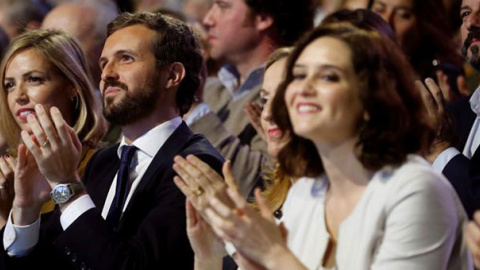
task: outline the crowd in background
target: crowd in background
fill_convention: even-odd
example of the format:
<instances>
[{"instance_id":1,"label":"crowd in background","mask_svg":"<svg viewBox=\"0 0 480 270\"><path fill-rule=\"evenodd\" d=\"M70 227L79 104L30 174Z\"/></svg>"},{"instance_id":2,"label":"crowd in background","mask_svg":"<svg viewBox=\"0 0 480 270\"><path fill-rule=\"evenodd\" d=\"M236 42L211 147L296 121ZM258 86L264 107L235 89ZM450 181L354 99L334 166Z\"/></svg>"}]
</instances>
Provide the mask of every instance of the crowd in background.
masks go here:
<instances>
[{"instance_id":1,"label":"crowd in background","mask_svg":"<svg viewBox=\"0 0 480 270\"><path fill-rule=\"evenodd\" d=\"M30 269L35 266L56 269L390 269L480 269L480 0L31 0L0 0L0 229L0 269Z\"/></svg>"}]
</instances>

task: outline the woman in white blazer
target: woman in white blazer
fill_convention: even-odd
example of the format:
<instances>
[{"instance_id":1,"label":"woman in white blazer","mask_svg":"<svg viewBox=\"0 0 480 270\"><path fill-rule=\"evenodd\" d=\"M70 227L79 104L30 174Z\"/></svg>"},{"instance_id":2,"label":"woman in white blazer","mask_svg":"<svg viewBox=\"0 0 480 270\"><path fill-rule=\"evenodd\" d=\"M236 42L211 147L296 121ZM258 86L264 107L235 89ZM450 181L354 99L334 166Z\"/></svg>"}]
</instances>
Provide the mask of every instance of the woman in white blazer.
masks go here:
<instances>
[{"instance_id":1,"label":"woman in white blazer","mask_svg":"<svg viewBox=\"0 0 480 270\"><path fill-rule=\"evenodd\" d=\"M443 176L435 172L421 156L430 145L433 132L427 122L428 118L419 93L415 88L412 70L404 56L393 43L376 32L366 31L344 26L317 28L299 43L288 60L286 79L275 95L272 105L273 122L277 123L283 134L290 134L288 143L278 152L278 160L282 170L292 177L299 177L290 190L284 205L283 223L289 233L284 241L283 226L277 227L257 190L256 197L260 206L260 213L254 210L232 189L227 192L232 203L219 195L205 193L210 207L203 213L217 236L233 244L244 261L265 269L394 269L473 269L470 256L463 241L463 227L466 220L464 211L453 189ZM190 220L190 233L196 224Z\"/></svg>"}]
</instances>

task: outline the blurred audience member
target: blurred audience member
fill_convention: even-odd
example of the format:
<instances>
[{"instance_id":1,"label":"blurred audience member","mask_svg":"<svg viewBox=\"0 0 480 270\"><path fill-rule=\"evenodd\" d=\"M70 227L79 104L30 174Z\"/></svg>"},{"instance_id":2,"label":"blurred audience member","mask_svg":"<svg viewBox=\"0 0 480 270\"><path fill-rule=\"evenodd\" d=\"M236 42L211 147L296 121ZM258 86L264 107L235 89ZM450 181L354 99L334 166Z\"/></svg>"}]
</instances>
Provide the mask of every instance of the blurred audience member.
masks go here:
<instances>
[{"instance_id":1,"label":"blurred audience member","mask_svg":"<svg viewBox=\"0 0 480 270\"><path fill-rule=\"evenodd\" d=\"M373 0L370 6L371 10L382 16L392 27L396 33L399 42L419 78L424 79L428 77L433 78L440 83L445 93L445 99L454 101L464 94L458 91L465 88L459 87L457 80L459 76L463 76L463 62L457 51L457 47L453 40L453 33L442 1L434 0Z\"/></svg>"},{"instance_id":2,"label":"blurred audience member","mask_svg":"<svg viewBox=\"0 0 480 270\"><path fill-rule=\"evenodd\" d=\"M248 196L259 178L266 155L266 144L249 123L244 111L245 105L259 99L259 94L263 76L264 64L269 55L278 47L292 44L304 33L313 27L314 4L312 0L301 0L293 2L288 0L251 1L241 0L215 1L204 19L204 23L208 30L209 46L210 57L225 64L218 74L218 80L210 80L205 87L203 98L190 113L187 122L194 131L205 135L224 156L232 161L232 167L234 174L240 182L238 184L243 195Z\"/></svg>"},{"instance_id":3,"label":"blurred audience member","mask_svg":"<svg viewBox=\"0 0 480 270\"><path fill-rule=\"evenodd\" d=\"M450 115L453 117L453 133L457 138L444 138L442 133L437 133L437 139L432 148L429 158L435 168L442 172L452 183L463 202L468 215L472 217L473 211L480 208L480 152L479 148L480 142L480 87L470 96L461 99L445 107L445 101L442 97L441 89L429 78L423 86L421 82L416 82L426 95L425 103L429 109L431 122L440 130ZM475 70L480 71L480 45L477 41L480 37L480 0L463 0L460 12L463 22L461 28L463 47L462 52L465 59Z\"/></svg>"},{"instance_id":4,"label":"blurred audience member","mask_svg":"<svg viewBox=\"0 0 480 270\"><path fill-rule=\"evenodd\" d=\"M213 3L213 0L185 0L182 10L185 15L186 16L195 20L201 22L208 12L211 7Z\"/></svg>"},{"instance_id":5,"label":"blurred audience member","mask_svg":"<svg viewBox=\"0 0 480 270\"><path fill-rule=\"evenodd\" d=\"M12 1L0 1L0 25L5 30L9 37L11 39L28 30L37 29L39 28L45 16L49 10L49 6L42 2L36 2L29 0L18 0Z\"/></svg>"},{"instance_id":6,"label":"blurred audience member","mask_svg":"<svg viewBox=\"0 0 480 270\"><path fill-rule=\"evenodd\" d=\"M258 119L258 123L254 123L257 131L267 141L267 152L272 158L276 159L278 152L284 144L288 136L283 136L276 124L272 121L271 110L270 110L272 99L276 92L278 87L283 80L285 72L286 60L292 49L289 47L282 47L273 52L266 62L263 82L260 94L261 98L261 115ZM272 174L266 175L268 177L264 194L272 212L280 210L291 182L290 179L280 172L276 171ZM180 177L192 177L195 173L191 169L195 170L194 168L187 166L186 160L180 159L177 165L183 169L177 171ZM185 183L179 182L179 188L185 187ZM209 186L201 186L202 183L199 183L202 188L209 189ZM225 182L223 180L219 182ZM184 188L182 191L186 191Z\"/></svg>"},{"instance_id":7,"label":"blurred audience member","mask_svg":"<svg viewBox=\"0 0 480 270\"><path fill-rule=\"evenodd\" d=\"M67 32L78 38L87 58L93 81L92 82L95 87L99 86L101 71L98 64L103 46L107 36L107 24L115 18L118 14L113 4L105 4L101 3L95 4L91 3L85 4L79 1L63 4L58 6L48 13L42 24L42 29L59 29Z\"/></svg>"},{"instance_id":8,"label":"blurred audience member","mask_svg":"<svg viewBox=\"0 0 480 270\"><path fill-rule=\"evenodd\" d=\"M185 159L176 156L174 168L180 177L174 179L176 184L188 198L197 210L190 210L189 214L194 215L198 213L205 216L207 194L218 193L224 193L227 185L231 188L237 188L234 178L229 174L224 166L225 181L215 171L193 156L190 156ZM270 156L275 159L278 152L288 139L288 135L283 137L280 130L272 120L271 113L271 101L284 77L286 64L286 60L292 49L284 47L273 52L265 64L264 78L262 88L260 93L263 106L262 114L258 124L257 131L265 137L268 146L267 151ZM276 166L274 172L264 173L265 183L265 189L263 193L267 205L272 213L279 219L282 215L282 207L290 187L294 181L284 173ZM219 252L208 256L204 259L210 260L214 260L220 263L224 254L223 252ZM207 193L194 196L189 192L194 186L198 186ZM223 267L224 270L237 268L230 259L225 259ZM210 241L212 246L223 246L222 242L216 241L217 238L210 234L202 237L211 237ZM200 178L204 178L211 181L195 181ZM243 269L246 269L241 261L237 261ZM191 243L195 248L195 240L191 238ZM197 254L201 256L196 261L202 260L201 254ZM255 203L253 207L259 207ZM210 185L207 183L215 183Z\"/></svg>"}]
</instances>

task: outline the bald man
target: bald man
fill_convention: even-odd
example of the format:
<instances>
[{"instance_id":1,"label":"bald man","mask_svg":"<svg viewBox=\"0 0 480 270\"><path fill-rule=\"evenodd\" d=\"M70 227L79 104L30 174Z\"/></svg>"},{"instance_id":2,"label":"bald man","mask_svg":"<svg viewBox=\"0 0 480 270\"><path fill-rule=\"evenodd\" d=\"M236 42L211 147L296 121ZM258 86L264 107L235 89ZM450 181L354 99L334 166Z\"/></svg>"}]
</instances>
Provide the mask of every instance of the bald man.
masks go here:
<instances>
[{"instance_id":1,"label":"bald man","mask_svg":"<svg viewBox=\"0 0 480 270\"><path fill-rule=\"evenodd\" d=\"M99 86L101 71L98 63L105 40L107 36L107 24L115 18L118 14L115 5L106 3L94 3L70 2L65 4L60 5L47 14L42 24L42 29L56 29L65 31L75 36L79 40L88 60L92 76L92 82L95 87Z\"/></svg>"}]
</instances>

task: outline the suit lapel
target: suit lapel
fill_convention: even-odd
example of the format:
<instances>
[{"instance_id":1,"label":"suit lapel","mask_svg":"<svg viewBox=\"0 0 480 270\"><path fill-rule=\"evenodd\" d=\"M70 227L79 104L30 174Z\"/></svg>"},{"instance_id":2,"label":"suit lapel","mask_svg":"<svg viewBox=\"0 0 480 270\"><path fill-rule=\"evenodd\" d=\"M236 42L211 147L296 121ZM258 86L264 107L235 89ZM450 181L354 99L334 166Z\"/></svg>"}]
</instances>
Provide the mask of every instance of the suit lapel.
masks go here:
<instances>
[{"instance_id":1,"label":"suit lapel","mask_svg":"<svg viewBox=\"0 0 480 270\"><path fill-rule=\"evenodd\" d=\"M480 145L476 150L474 154L471 159L472 166L477 170L475 171L480 171Z\"/></svg>"},{"instance_id":2,"label":"suit lapel","mask_svg":"<svg viewBox=\"0 0 480 270\"><path fill-rule=\"evenodd\" d=\"M183 121L182 123L172 134L167 140L157 153L153 159L147 170L143 176L132 197L129 203L125 212L128 212L130 208L134 205L137 198L142 194L143 190L147 189L154 181L161 181L165 180L159 175L165 171L170 170L173 163L173 157L177 154L182 150L193 134L191 130L187 126ZM174 179L166 179L172 181Z\"/></svg>"},{"instance_id":3,"label":"suit lapel","mask_svg":"<svg viewBox=\"0 0 480 270\"><path fill-rule=\"evenodd\" d=\"M103 209L106 199L108 193L115 176L118 171L119 167L119 159L116 150L118 148L118 144L117 144L111 148L106 150L109 153L105 153L105 157L102 157L97 160L91 160L98 165L92 170L94 175L89 176L93 179L88 179L87 186L87 190L98 209Z\"/></svg>"}]
</instances>

